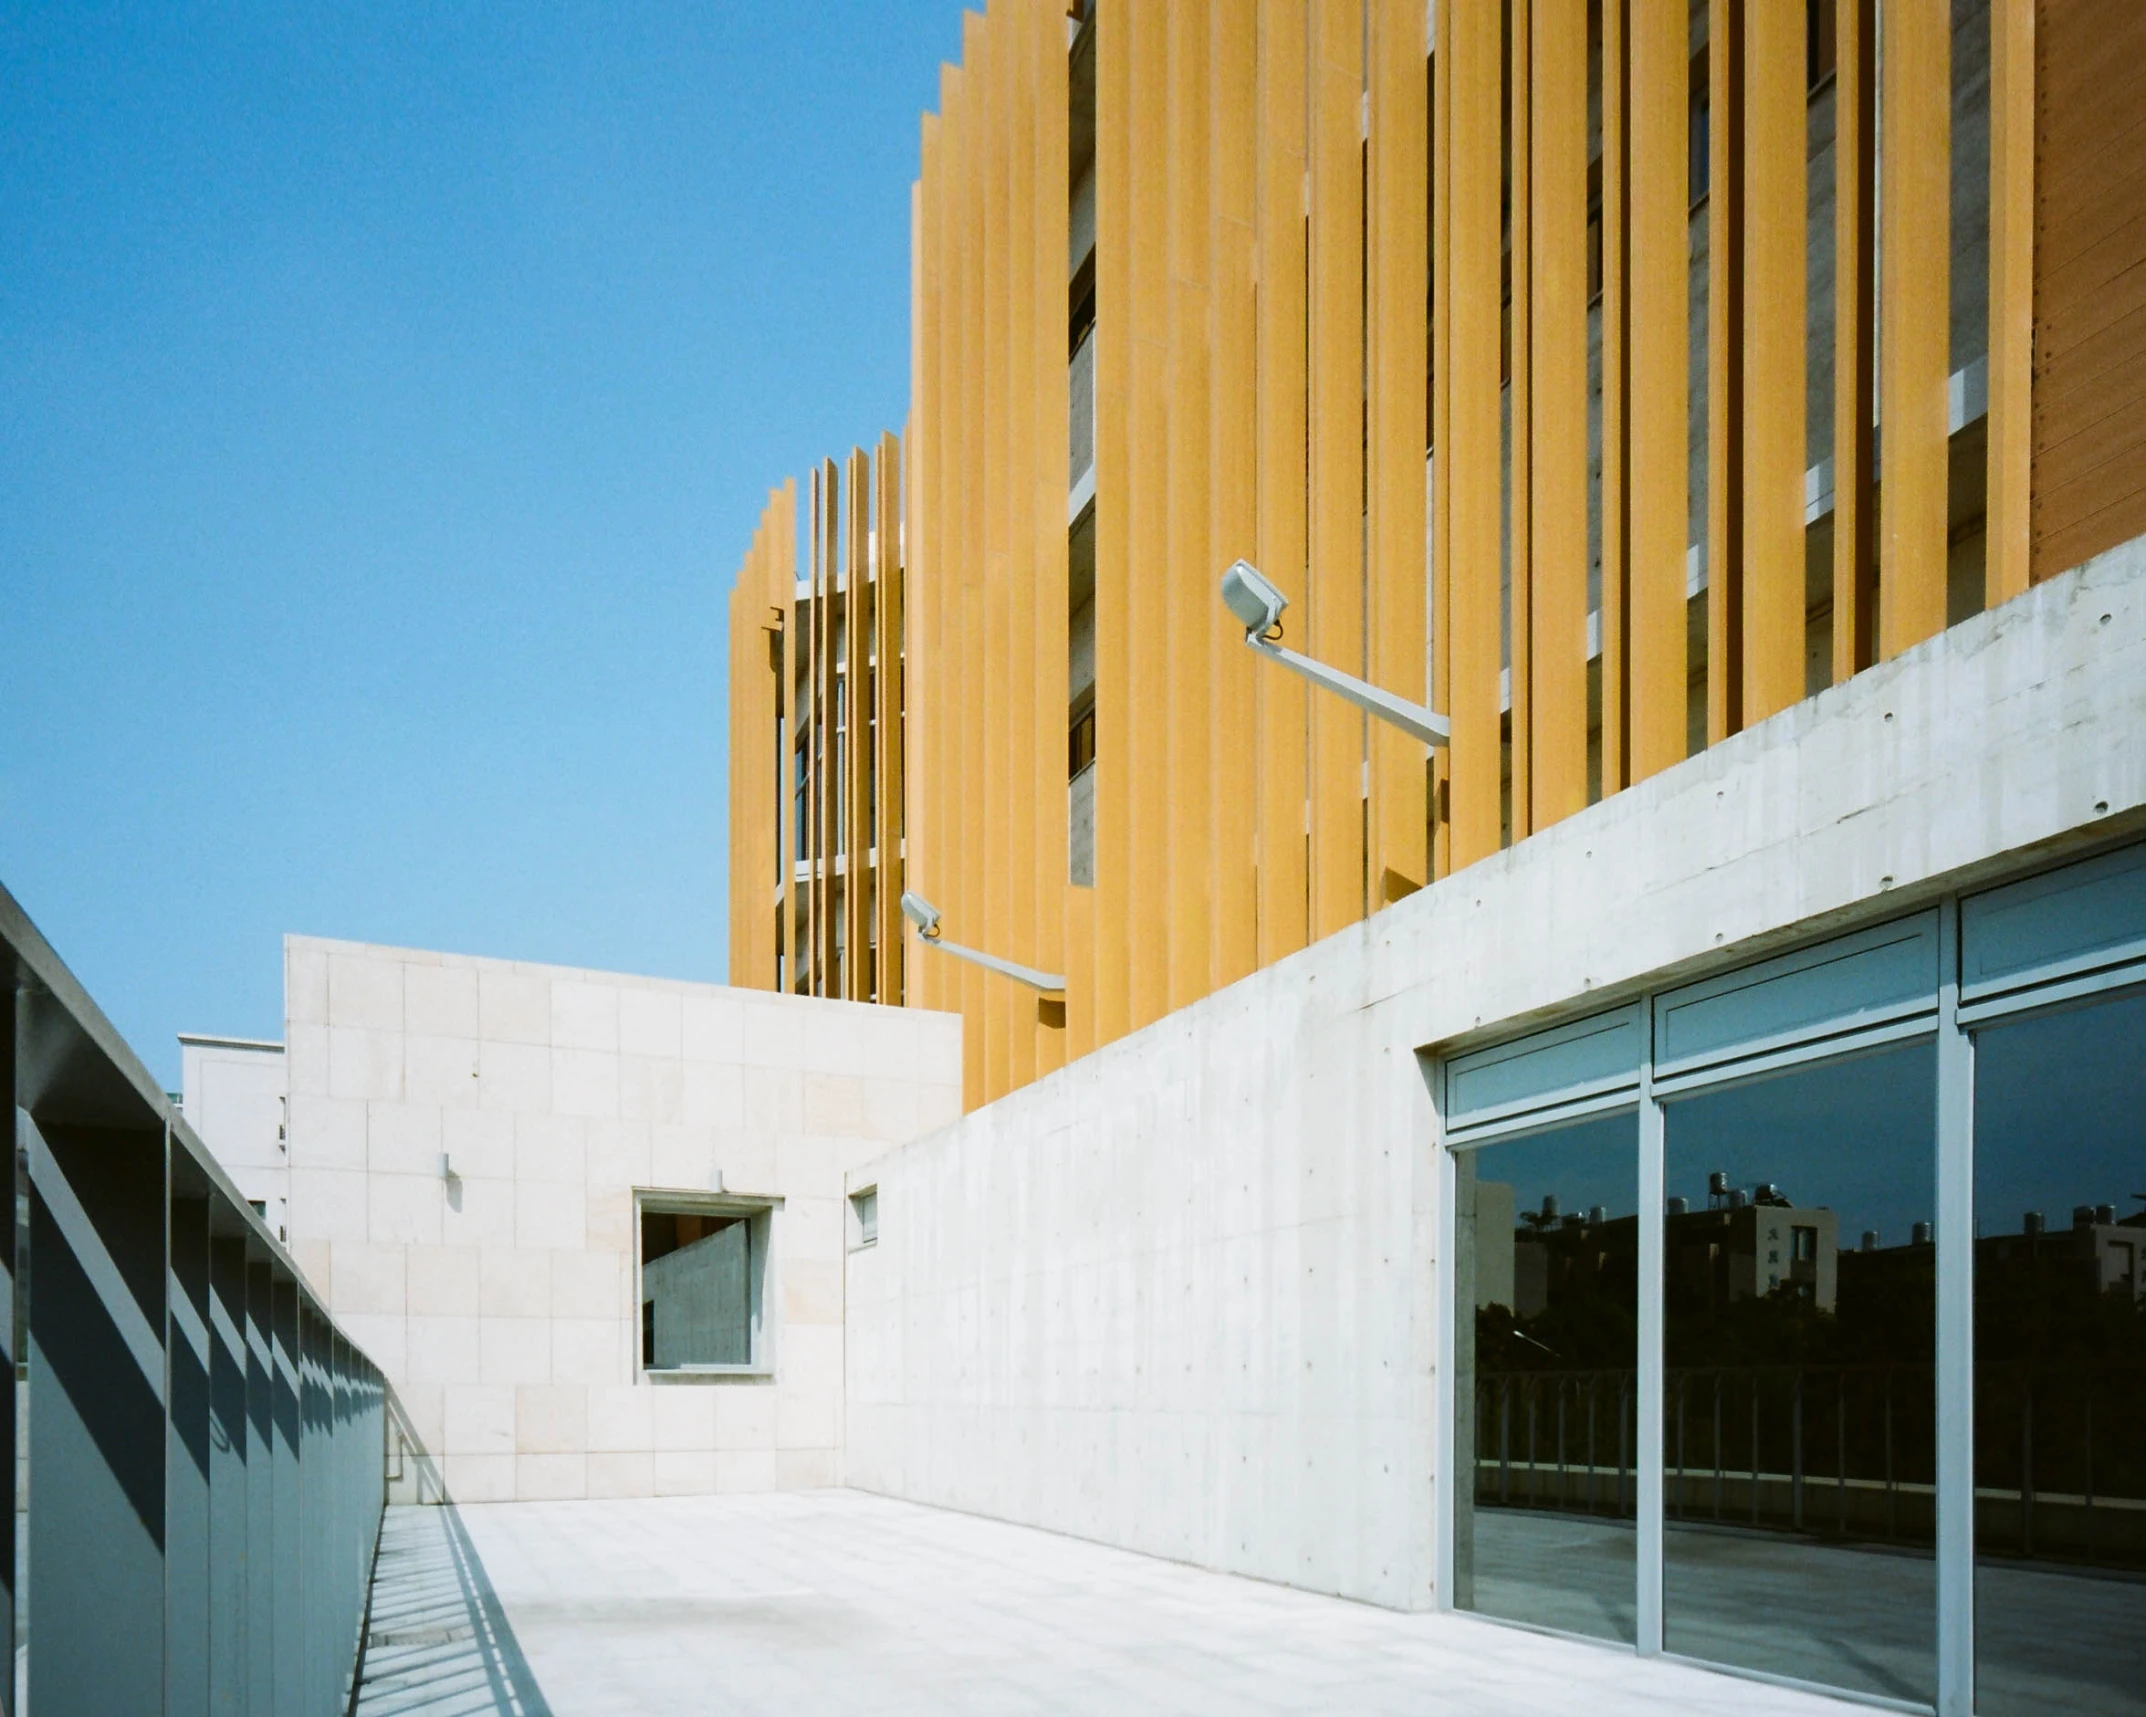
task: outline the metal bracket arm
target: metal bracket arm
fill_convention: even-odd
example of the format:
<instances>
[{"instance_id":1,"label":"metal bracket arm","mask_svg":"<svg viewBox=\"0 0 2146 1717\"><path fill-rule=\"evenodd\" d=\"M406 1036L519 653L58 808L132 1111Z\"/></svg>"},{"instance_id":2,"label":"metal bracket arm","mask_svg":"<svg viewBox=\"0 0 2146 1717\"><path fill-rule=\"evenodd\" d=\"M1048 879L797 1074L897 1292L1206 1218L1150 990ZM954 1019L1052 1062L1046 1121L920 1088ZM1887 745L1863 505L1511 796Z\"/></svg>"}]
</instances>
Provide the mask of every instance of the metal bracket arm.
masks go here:
<instances>
[{"instance_id":1,"label":"metal bracket arm","mask_svg":"<svg viewBox=\"0 0 2146 1717\"><path fill-rule=\"evenodd\" d=\"M1336 694L1370 714L1402 729L1430 747L1445 747L1450 741L1450 723L1448 718L1382 690L1358 678L1258 636L1255 632L1246 632L1246 643L1251 649Z\"/></svg>"},{"instance_id":2,"label":"metal bracket arm","mask_svg":"<svg viewBox=\"0 0 2146 1717\"><path fill-rule=\"evenodd\" d=\"M1049 995L1063 995L1067 980L1061 975L1047 974L1005 959L947 941L943 938L919 934L926 946L968 961Z\"/></svg>"}]
</instances>

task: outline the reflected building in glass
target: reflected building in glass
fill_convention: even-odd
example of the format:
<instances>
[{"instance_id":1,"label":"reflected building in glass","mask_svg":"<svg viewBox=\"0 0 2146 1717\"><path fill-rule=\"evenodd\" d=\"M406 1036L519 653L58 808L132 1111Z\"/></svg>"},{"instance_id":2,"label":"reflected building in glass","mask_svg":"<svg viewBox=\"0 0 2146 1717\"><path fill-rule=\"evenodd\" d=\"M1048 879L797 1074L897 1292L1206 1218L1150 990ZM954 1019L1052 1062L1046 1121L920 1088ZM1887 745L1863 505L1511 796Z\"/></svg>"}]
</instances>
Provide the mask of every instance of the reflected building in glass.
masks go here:
<instances>
[{"instance_id":1,"label":"reflected building in glass","mask_svg":"<svg viewBox=\"0 0 2146 1717\"><path fill-rule=\"evenodd\" d=\"M2146 847L2133 846L2029 876L1549 1028L1441 1059L1439 1083L1453 1198L1454 1465L1471 1476L1451 1506L1452 1603L1479 1613L1947 1716L2146 1712L2146 873Z\"/></svg>"},{"instance_id":2,"label":"reflected building in glass","mask_svg":"<svg viewBox=\"0 0 2146 1717\"><path fill-rule=\"evenodd\" d=\"M1886 1696L1927 1701L1935 1695L1934 1491L1935 1056L1927 1042L1694 1095L1665 1106L1666 1178L1676 1200L1664 1222L1664 1647L1678 1653ZM1865 1244L1843 1254L1844 1228ZM1701 1209L1681 1189L1705 1185Z\"/></svg>"},{"instance_id":3,"label":"reflected building in glass","mask_svg":"<svg viewBox=\"0 0 2146 1717\"><path fill-rule=\"evenodd\" d=\"M1457 1527L1455 1576L1460 1604L1486 1613L1626 1642L1634 1640L1635 1387L1638 1236L1633 1118L1625 1114L1487 1148L1461 1158L1458 1258L1463 1313L1458 1375L1469 1404L1461 1464L1472 1458L1475 1481Z\"/></svg>"}]
</instances>

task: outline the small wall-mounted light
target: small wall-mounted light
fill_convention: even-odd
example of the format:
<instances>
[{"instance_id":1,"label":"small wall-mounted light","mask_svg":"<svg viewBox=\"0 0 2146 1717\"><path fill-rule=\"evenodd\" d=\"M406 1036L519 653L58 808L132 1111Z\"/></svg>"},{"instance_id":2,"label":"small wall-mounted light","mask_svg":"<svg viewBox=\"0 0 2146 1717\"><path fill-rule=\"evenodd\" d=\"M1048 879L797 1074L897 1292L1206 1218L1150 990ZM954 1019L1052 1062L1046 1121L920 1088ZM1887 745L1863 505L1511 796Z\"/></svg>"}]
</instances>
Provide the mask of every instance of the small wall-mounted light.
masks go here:
<instances>
[{"instance_id":1,"label":"small wall-mounted light","mask_svg":"<svg viewBox=\"0 0 2146 1717\"><path fill-rule=\"evenodd\" d=\"M444 1181L452 1181L458 1178L452 1163L450 1153L443 1151L439 1155L439 1176Z\"/></svg>"}]
</instances>

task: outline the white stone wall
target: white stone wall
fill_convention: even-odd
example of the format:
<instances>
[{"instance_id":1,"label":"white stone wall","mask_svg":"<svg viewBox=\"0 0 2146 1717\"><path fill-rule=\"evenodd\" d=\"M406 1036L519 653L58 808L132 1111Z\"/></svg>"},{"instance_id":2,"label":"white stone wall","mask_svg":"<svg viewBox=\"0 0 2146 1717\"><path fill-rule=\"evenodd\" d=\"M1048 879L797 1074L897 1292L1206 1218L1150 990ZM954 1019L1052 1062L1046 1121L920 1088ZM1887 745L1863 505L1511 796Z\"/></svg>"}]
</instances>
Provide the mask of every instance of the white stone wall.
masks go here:
<instances>
[{"instance_id":1,"label":"white stone wall","mask_svg":"<svg viewBox=\"0 0 2146 1717\"><path fill-rule=\"evenodd\" d=\"M693 1493L831 1484L840 1478L844 1169L960 1113L960 1028L954 1016L291 936L285 942L292 1251L331 1311L388 1375L424 1449L457 1501ZM718 1173L725 1193L782 1200L772 1217L766 1290L772 1377L650 1381L640 1370L634 1188L708 1191Z\"/></svg>"},{"instance_id":2,"label":"white stone wall","mask_svg":"<svg viewBox=\"0 0 2146 1717\"><path fill-rule=\"evenodd\" d=\"M285 1131L286 1064L283 1044L181 1033L182 1111L244 1197L261 1203L264 1221L280 1237L287 1238L288 1158Z\"/></svg>"},{"instance_id":3,"label":"white stone wall","mask_svg":"<svg viewBox=\"0 0 2146 1717\"><path fill-rule=\"evenodd\" d=\"M1585 1011L1821 931L1904 910L2043 854L2146 829L2146 539L2033 591L850 1175L850 1187L878 1186L879 1242L848 1257L849 1483L1401 1608L1433 1601L1437 1379L1448 1315L1436 1298L1436 1118L1422 1050Z\"/></svg>"}]
</instances>

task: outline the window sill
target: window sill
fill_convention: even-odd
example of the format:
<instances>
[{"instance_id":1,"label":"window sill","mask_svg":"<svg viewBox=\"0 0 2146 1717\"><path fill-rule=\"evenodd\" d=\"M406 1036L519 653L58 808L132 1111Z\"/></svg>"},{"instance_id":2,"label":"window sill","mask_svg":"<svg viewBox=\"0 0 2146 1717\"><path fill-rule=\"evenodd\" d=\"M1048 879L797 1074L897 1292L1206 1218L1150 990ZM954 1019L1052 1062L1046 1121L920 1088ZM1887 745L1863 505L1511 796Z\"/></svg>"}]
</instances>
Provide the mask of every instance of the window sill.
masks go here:
<instances>
[{"instance_id":1,"label":"window sill","mask_svg":"<svg viewBox=\"0 0 2146 1717\"><path fill-rule=\"evenodd\" d=\"M643 1367L641 1373L643 1381L652 1384L675 1385L712 1384L728 1382L773 1382L775 1370L768 1366L703 1365L660 1368Z\"/></svg>"}]
</instances>

